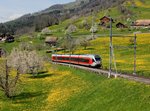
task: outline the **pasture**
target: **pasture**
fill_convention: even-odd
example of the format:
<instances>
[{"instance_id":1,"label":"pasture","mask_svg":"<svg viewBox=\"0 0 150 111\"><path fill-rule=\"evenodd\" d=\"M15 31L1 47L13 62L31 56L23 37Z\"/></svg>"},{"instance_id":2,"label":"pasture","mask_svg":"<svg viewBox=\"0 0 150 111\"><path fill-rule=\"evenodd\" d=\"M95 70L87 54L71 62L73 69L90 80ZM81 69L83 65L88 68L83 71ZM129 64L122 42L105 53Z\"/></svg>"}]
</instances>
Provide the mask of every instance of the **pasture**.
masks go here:
<instances>
[{"instance_id":1,"label":"pasture","mask_svg":"<svg viewBox=\"0 0 150 111\"><path fill-rule=\"evenodd\" d=\"M122 79L109 79L103 76L98 75L86 71L75 69L63 66L47 64L48 72L42 73L35 78L28 74L21 75L21 81L18 85L18 89L15 96L10 99L5 98L0 91L0 110L3 111L60 111L96 111L100 111L98 110L105 111L134 111L146 111L150 111L150 100L149 96L150 90L150 86L148 85Z\"/></svg>"},{"instance_id":2,"label":"pasture","mask_svg":"<svg viewBox=\"0 0 150 111\"><path fill-rule=\"evenodd\" d=\"M126 73L131 74L133 73L134 57L134 53L133 42L134 38L132 37L113 37L113 43L114 49L115 61L113 62L116 62L118 72L122 72ZM137 75L143 76L150 77L150 42L149 40L150 34L138 34L137 37L137 63L136 61L137 68ZM101 55L101 56L103 60L103 67L104 69L108 69L109 67L109 37L98 37L97 39L93 40L90 43L90 45L85 51L83 47L79 47L76 51L75 53L82 54L97 54ZM113 69L115 70L114 66Z\"/></svg>"}]
</instances>

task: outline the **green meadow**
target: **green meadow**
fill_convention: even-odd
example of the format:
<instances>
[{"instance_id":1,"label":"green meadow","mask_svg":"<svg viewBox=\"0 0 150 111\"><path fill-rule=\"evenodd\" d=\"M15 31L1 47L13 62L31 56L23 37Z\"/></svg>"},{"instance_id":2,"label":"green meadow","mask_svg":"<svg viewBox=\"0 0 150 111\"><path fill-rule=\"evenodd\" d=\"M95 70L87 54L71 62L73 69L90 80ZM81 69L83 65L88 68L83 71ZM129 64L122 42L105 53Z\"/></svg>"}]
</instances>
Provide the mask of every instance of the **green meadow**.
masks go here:
<instances>
[{"instance_id":1,"label":"green meadow","mask_svg":"<svg viewBox=\"0 0 150 111\"><path fill-rule=\"evenodd\" d=\"M16 95L12 99L7 99L0 91L0 110L3 111L149 111L150 109L150 96L149 98L150 90L150 86L140 83L138 83L119 78L115 79L113 78L109 79L104 76L98 75L82 70L80 70L63 66L56 66L47 64L48 71L44 73L39 74L35 79L30 74L26 74L22 75L19 83L17 87Z\"/></svg>"},{"instance_id":2,"label":"green meadow","mask_svg":"<svg viewBox=\"0 0 150 111\"><path fill-rule=\"evenodd\" d=\"M121 72L129 74L133 74L134 64L134 50L133 46L134 35L129 35L122 37L123 36L117 37L113 37L114 57L113 64L113 70L116 71L115 66L114 68L114 63L116 63L118 73L119 72ZM136 62L137 68L136 66L137 71L137 75L143 76L150 77L150 42L149 40L150 34L137 34L137 43L136 58ZM104 69L108 69L109 67L109 37L98 37L97 39L93 40L90 43L90 47L89 45L85 51L83 47L79 47L76 51L75 53L78 54L99 54L102 58L103 67ZM127 37L130 36L132 37Z\"/></svg>"}]
</instances>

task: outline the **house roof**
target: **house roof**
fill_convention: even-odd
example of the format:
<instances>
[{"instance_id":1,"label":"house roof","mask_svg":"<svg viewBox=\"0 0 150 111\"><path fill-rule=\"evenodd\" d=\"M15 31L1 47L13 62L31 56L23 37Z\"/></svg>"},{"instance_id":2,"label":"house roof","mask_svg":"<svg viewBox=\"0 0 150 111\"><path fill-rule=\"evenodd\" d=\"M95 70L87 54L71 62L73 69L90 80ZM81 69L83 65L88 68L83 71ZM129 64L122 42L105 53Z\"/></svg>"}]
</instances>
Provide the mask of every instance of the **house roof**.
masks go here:
<instances>
[{"instance_id":1,"label":"house roof","mask_svg":"<svg viewBox=\"0 0 150 111\"><path fill-rule=\"evenodd\" d=\"M110 19L110 17L105 16L103 17L99 20L104 20L102 19L106 18Z\"/></svg>"},{"instance_id":2,"label":"house roof","mask_svg":"<svg viewBox=\"0 0 150 111\"><path fill-rule=\"evenodd\" d=\"M14 39L14 37L12 36L7 36L7 39Z\"/></svg>"},{"instance_id":3,"label":"house roof","mask_svg":"<svg viewBox=\"0 0 150 111\"><path fill-rule=\"evenodd\" d=\"M139 26L150 26L150 19L146 19L144 20L136 20L134 24L132 25Z\"/></svg>"},{"instance_id":4,"label":"house roof","mask_svg":"<svg viewBox=\"0 0 150 111\"><path fill-rule=\"evenodd\" d=\"M106 18L110 20L110 18L113 20L114 19L110 17L108 16L104 16L99 20L104 20L102 19Z\"/></svg>"},{"instance_id":5,"label":"house roof","mask_svg":"<svg viewBox=\"0 0 150 111\"><path fill-rule=\"evenodd\" d=\"M123 25L125 25L123 23L119 22L115 25L120 25L118 24Z\"/></svg>"},{"instance_id":6,"label":"house roof","mask_svg":"<svg viewBox=\"0 0 150 111\"><path fill-rule=\"evenodd\" d=\"M115 25L118 26L116 25L121 25L126 26L126 25L120 22L119 22Z\"/></svg>"},{"instance_id":7,"label":"house roof","mask_svg":"<svg viewBox=\"0 0 150 111\"><path fill-rule=\"evenodd\" d=\"M56 42L58 38L56 37L46 37L45 42Z\"/></svg>"},{"instance_id":8,"label":"house roof","mask_svg":"<svg viewBox=\"0 0 150 111\"><path fill-rule=\"evenodd\" d=\"M108 17L109 16L105 16L101 18L100 21L103 21L104 20L108 22L109 21L111 20L109 19L112 19L113 24L114 22L114 20L112 18Z\"/></svg>"}]
</instances>

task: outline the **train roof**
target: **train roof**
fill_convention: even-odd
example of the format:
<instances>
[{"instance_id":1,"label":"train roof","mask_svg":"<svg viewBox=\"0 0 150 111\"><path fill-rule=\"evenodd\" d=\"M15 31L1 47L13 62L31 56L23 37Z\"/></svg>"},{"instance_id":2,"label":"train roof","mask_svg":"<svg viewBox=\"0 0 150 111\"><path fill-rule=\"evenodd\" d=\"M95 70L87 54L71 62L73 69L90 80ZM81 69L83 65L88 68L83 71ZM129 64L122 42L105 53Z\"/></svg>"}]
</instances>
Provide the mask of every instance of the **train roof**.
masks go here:
<instances>
[{"instance_id":1,"label":"train roof","mask_svg":"<svg viewBox=\"0 0 150 111\"><path fill-rule=\"evenodd\" d=\"M72 54L74 55L70 54L72 55L68 54L63 55L65 54L52 54L52 56L67 56L65 57L69 56L73 57L72 56L76 57L80 56L85 57L93 57L98 56L100 55L94 54Z\"/></svg>"}]
</instances>

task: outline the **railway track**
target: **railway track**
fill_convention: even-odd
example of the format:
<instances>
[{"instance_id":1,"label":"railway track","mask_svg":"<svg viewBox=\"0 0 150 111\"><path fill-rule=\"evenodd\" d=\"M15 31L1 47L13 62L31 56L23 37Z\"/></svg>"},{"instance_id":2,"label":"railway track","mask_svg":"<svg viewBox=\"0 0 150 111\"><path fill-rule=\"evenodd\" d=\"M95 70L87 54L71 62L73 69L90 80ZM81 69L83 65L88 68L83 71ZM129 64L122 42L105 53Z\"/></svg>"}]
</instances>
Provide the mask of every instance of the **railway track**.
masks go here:
<instances>
[{"instance_id":1,"label":"railway track","mask_svg":"<svg viewBox=\"0 0 150 111\"><path fill-rule=\"evenodd\" d=\"M71 64L64 63L52 62L53 64L57 64L61 65L68 66L75 68L86 70L92 72L94 72L98 74L108 76L109 72L110 71L99 69L93 68L82 66ZM116 77L124 78L125 79L132 80L138 82L145 83L146 84L150 84L150 79L148 78L141 77L132 75L131 74L129 75L130 74L125 74L117 73L117 75L114 71L113 73L112 71L111 76Z\"/></svg>"}]
</instances>

